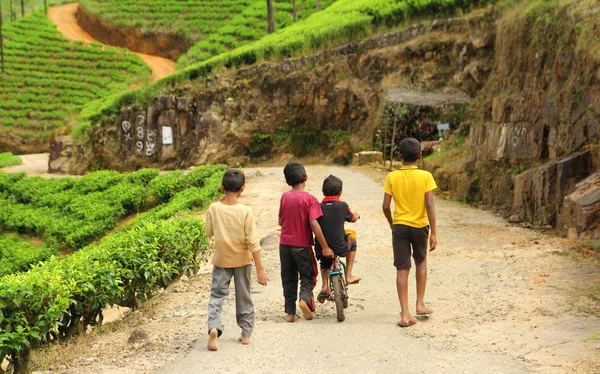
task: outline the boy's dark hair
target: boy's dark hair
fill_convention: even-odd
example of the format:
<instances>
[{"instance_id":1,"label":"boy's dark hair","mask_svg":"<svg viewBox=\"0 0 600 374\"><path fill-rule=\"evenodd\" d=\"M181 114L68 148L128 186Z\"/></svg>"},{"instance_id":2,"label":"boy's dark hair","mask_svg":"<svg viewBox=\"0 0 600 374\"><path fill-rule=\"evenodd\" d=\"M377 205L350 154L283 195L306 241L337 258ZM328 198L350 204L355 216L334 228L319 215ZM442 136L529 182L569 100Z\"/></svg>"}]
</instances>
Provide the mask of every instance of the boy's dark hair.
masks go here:
<instances>
[{"instance_id":1,"label":"boy's dark hair","mask_svg":"<svg viewBox=\"0 0 600 374\"><path fill-rule=\"evenodd\" d=\"M289 162L284 168L284 173L287 184L293 187L305 181L306 177L306 172L304 166L298 162Z\"/></svg>"},{"instance_id":2,"label":"boy's dark hair","mask_svg":"<svg viewBox=\"0 0 600 374\"><path fill-rule=\"evenodd\" d=\"M411 163L417 161L419 157L420 153L420 145L419 141L413 138L405 138L400 144L399 149L401 156L402 154L403 161Z\"/></svg>"},{"instance_id":3,"label":"boy's dark hair","mask_svg":"<svg viewBox=\"0 0 600 374\"><path fill-rule=\"evenodd\" d=\"M340 194L343 188L343 184L342 180L335 176L331 175L324 180L323 184L322 191L325 196L336 196Z\"/></svg>"},{"instance_id":4,"label":"boy's dark hair","mask_svg":"<svg viewBox=\"0 0 600 374\"><path fill-rule=\"evenodd\" d=\"M245 176L242 171L235 169L230 169L225 172L223 177L222 182L223 187L226 192L239 192L245 184Z\"/></svg>"}]
</instances>

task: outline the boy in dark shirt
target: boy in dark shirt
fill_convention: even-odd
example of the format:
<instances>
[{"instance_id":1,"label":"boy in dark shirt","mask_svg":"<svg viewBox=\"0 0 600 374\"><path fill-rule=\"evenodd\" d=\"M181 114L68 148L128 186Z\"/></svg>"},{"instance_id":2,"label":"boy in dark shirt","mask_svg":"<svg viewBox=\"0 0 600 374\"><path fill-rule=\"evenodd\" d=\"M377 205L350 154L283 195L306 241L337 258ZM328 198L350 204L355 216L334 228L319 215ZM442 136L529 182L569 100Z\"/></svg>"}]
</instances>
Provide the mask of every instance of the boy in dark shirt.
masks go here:
<instances>
[{"instance_id":1,"label":"boy in dark shirt","mask_svg":"<svg viewBox=\"0 0 600 374\"><path fill-rule=\"evenodd\" d=\"M361 217L359 214L351 212L347 203L339 200L342 193L343 185L342 181L336 177L331 175L324 180L322 190L325 197L320 205L323 215L318 220L320 226L326 241L329 247L337 255L341 257L347 257L346 278L346 284L355 284L359 282L361 278L352 274L353 267L357 248L356 240L345 233L344 222L354 222ZM328 291L329 279L329 270L332 264L333 258L323 256L321 248L317 241L315 248L317 255L321 263L322 289L317 298L318 301L322 303L329 297Z\"/></svg>"},{"instance_id":2,"label":"boy in dark shirt","mask_svg":"<svg viewBox=\"0 0 600 374\"><path fill-rule=\"evenodd\" d=\"M307 175L304 167L299 162L290 162L285 166L284 171L286 183L293 188L283 194L281 198L279 214L279 222L281 226L280 247L280 258L282 283L285 302L285 319L289 322L294 322L296 315L296 300L300 299L298 304L306 320L312 320L315 309L313 294L313 290L316 285L317 267L313 249L313 232L323 250L322 254L326 257L333 257L333 253L325 240L319 224L317 220L322 214L321 208L316 198L304 190L306 185ZM300 279L300 291L298 294L298 279Z\"/></svg>"}]
</instances>

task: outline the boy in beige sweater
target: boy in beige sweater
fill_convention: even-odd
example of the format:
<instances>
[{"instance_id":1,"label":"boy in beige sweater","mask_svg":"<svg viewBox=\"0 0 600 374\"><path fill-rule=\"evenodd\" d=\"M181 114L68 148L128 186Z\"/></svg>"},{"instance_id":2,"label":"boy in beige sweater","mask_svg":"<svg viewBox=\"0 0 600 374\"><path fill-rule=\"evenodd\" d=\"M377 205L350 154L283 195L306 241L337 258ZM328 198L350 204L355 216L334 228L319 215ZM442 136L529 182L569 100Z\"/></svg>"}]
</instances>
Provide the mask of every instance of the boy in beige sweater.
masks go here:
<instances>
[{"instance_id":1,"label":"boy in beige sweater","mask_svg":"<svg viewBox=\"0 0 600 374\"><path fill-rule=\"evenodd\" d=\"M212 351L217 351L217 338L222 335L223 328L221 320L221 313L224 300L229 294L229 286L231 279L235 278L236 316L238 325L242 330L242 344L249 344L254 324L254 309L250 290L252 261L254 261L257 273L258 283L265 286L268 280L261 261L259 239L253 212L251 208L238 202L239 197L244 189L245 183L245 176L240 170L230 169L225 172L221 186L225 193L225 197L221 201L213 203L206 214L206 232L207 236L215 239L215 250L212 262L213 266L211 291L208 309L208 324L209 338L207 348Z\"/></svg>"}]
</instances>

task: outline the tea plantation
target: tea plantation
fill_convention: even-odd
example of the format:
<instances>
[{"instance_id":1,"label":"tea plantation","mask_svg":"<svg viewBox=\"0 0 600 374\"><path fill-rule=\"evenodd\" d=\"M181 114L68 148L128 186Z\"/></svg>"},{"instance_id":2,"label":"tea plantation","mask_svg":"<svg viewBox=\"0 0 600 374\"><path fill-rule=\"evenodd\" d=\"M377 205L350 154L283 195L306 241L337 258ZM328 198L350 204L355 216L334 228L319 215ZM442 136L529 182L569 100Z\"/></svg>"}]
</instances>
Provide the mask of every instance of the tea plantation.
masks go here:
<instances>
[{"instance_id":1,"label":"tea plantation","mask_svg":"<svg viewBox=\"0 0 600 374\"><path fill-rule=\"evenodd\" d=\"M128 174L104 171L89 174L80 179L44 179L0 172L0 265L0 271L8 275L0 277L0 357L10 356L17 373L22 369L31 348L58 338L67 337L81 328L101 322L103 308L109 305L135 306L149 297L154 290L167 286L178 274L198 266L197 258L207 247L202 221L186 216L181 212L204 207L213 201L219 194L224 165L197 167L187 174L177 170L160 176L157 169L144 169ZM115 229L118 219L141 209L147 210ZM23 234L46 238L46 244L34 245L22 238ZM54 257L60 247L78 250L74 254L60 258ZM112 234L95 242L111 229ZM7 274L29 269L26 273Z\"/></svg>"},{"instance_id":2,"label":"tea plantation","mask_svg":"<svg viewBox=\"0 0 600 374\"><path fill-rule=\"evenodd\" d=\"M180 68L250 43L266 35L267 27L267 10L266 1L262 0L125 0L114 1L83 0L82 4L88 13L98 16L104 21L124 27L131 27L139 29L182 34L191 40L198 41L179 61ZM291 1L275 0L274 5L276 29L285 28L293 23ZM315 0L298 1L297 15L300 21L316 11ZM326 8L336 0L322 0L322 9Z\"/></svg>"},{"instance_id":3,"label":"tea plantation","mask_svg":"<svg viewBox=\"0 0 600 374\"><path fill-rule=\"evenodd\" d=\"M5 65L5 74L0 77L0 132L13 133L24 139L36 139L46 144L52 131L64 125L69 115L77 113L82 106L92 100L124 90L132 83L147 79L151 70L138 56L123 49L109 47L95 43L88 45L72 42L63 37L56 29L55 25L47 19L42 10L3 26Z\"/></svg>"}]
</instances>

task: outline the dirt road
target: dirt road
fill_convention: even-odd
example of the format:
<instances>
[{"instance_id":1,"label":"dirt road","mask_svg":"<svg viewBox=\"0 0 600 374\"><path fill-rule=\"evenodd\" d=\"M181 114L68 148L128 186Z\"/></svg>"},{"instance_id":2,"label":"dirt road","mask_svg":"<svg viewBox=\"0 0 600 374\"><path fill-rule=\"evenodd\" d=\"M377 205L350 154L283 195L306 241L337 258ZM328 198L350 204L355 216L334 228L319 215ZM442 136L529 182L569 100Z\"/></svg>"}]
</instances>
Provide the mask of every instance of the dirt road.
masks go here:
<instances>
[{"instance_id":1,"label":"dirt road","mask_svg":"<svg viewBox=\"0 0 600 374\"><path fill-rule=\"evenodd\" d=\"M80 3L70 3L70 4L51 6L48 12L48 18L57 25L57 29L66 37L73 40L79 40L89 42L93 42L97 41L88 33L79 26L75 15ZM176 63L174 61L161 57L134 52L144 60L152 69L152 79L155 81L173 73L175 70Z\"/></svg>"},{"instance_id":2,"label":"dirt road","mask_svg":"<svg viewBox=\"0 0 600 374\"><path fill-rule=\"evenodd\" d=\"M198 276L174 284L136 312L126 316L123 321L104 326L102 330L75 340L67 346L44 352L43 357L52 370L85 373L120 373L279 372L300 373L331 370L340 372L383 373L531 373L600 372L600 311L598 302L589 296L588 287L600 284L598 265L570 258L562 240L543 236L533 231L510 226L493 214L443 200L436 200L438 215L438 249L430 255L427 300L435 312L430 318L420 319L416 326L404 329L396 326L399 316L391 251L391 233L380 211L383 184L364 174L347 168L327 167L309 167L308 190L319 198L322 179L332 173L345 181L343 198L363 217L354 227L358 234L356 273L364 279L350 288L350 304L345 322L337 323L332 303L318 305L315 319L311 321L300 319L293 325L284 321L276 234L279 197L286 189L281 168L264 168L260 177L255 170L246 170L248 177L243 202L253 207L263 241L263 259L271 282L265 287L255 284L253 294L256 310L256 325L251 344L243 347L238 340L240 331L236 324L233 290L225 305L224 314L225 332L219 340L219 352L208 352L206 348L206 315L211 266L205 266ZM415 303L414 279L411 274L410 303Z\"/></svg>"},{"instance_id":3,"label":"dirt road","mask_svg":"<svg viewBox=\"0 0 600 374\"><path fill-rule=\"evenodd\" d=\"M18 165L1 169L3 172L12 173L24 172L30 175L36 175L46 177L62 177L65 175L55 174L48 174L48 165L49 153L42 153L38 154L20 155L22 162L20 165Z\"/></svg>"}]
</instances>

